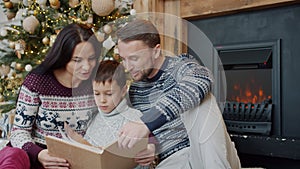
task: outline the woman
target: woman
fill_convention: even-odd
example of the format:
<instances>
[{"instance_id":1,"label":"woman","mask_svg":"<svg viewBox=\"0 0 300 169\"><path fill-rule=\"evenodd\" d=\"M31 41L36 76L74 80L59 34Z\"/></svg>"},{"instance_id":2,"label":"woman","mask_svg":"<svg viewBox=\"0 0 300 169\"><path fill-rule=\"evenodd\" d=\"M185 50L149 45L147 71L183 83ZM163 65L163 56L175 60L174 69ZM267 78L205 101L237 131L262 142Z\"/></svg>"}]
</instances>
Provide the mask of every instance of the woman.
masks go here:
<instances>
[{"instance_id":1,"label":"woman","mask_svg":"<svg viewBox=\"0 0 300 169\"><path fill-rule=\"evenodd\" d=\"M81 134L85 133L87 126L93 115L95 104L92 91L90 78L98 62L99 51L100 45L92 31L79 24L70 24L60 31L52 47L42 63L37 68L27 75L21 87L17 103L16 112L14 123L11 133L10 141L10 145L2 150L0 153L6 154L3 151L14 152L15 156L19 149L26 152L30 160L30 166L35 169L42 168L69 168L69 165L65 159L54 157L48 154L44 138L45 135L50 135L60 137L59 129L63 127L65 121L76 131ZM16 159L14 163L19 163Z\"/></svg>"}]
</instances>

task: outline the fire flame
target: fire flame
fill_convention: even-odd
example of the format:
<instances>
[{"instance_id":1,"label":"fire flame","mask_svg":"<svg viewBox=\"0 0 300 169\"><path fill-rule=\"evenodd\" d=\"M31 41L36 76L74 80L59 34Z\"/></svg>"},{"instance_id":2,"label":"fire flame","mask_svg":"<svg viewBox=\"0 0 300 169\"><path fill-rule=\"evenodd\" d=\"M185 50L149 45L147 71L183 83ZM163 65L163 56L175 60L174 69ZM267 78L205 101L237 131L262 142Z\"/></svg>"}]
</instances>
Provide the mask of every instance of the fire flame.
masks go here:
<instances>
[{"instance_id":1,"label":"fire flame","mask_svg":"<svg viewBox=\"0 0 300 169\"><path fill-rule=\"evenodd\" d=\"M255 91L248 86L246 86L244 90L239 84L235 84L233 87L233 89L235 93L240 93L236 96L231 96L233 97L228 99L231 101L233 101L247 103L251 102L252 103L261 103L266 100L271 99L271 96L267 96L264 92L264 90L260 87Z\"/></svg>"}]
</instances>

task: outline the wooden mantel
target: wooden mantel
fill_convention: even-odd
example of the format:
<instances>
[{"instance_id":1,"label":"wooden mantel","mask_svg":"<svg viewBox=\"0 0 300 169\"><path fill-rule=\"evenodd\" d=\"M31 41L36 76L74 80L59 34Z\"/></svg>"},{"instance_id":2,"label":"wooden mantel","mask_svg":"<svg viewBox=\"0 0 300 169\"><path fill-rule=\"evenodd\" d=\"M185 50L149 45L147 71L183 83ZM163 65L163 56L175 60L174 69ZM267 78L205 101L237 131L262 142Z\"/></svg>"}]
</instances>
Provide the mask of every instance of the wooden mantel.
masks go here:
<instances>
[{"instance_id":1,"label":"wooden mantel","mask_svg":"<svg viewBox=\"0 0 300 169\"><path fill-rule=\"evenodd\" d=\"M294 3L299 3L299 0L181 0L180 3L181 10L180 15L182 18L189 19L195 19L209 17L235 13L248 10L253 10L273 7Z\"/></svg>"},{"instance_id":2,"label":"wooden mantel","mask_svg":"<svg viewBox=\"0 0 300 169\"><path fill-rule=\"evenodd\" d=\"M171 14L187 20L198 19L229 14L236 13L243 11L247 11L267 8L291 4L296 3L300 3L300 0L135 0L134 5L134 9L136 9L138 13L160 13ZM159 27L159 31L164 35L168 34L172 34L172 38L165 36L162 37L162 44L163 48L166 52L165 53L177 54L188 51L186 47L187 37L186 26L180 22L171 20L167 17L163 18L151 18L152 22L158 23Z\"/></svg>"}]
</instances>

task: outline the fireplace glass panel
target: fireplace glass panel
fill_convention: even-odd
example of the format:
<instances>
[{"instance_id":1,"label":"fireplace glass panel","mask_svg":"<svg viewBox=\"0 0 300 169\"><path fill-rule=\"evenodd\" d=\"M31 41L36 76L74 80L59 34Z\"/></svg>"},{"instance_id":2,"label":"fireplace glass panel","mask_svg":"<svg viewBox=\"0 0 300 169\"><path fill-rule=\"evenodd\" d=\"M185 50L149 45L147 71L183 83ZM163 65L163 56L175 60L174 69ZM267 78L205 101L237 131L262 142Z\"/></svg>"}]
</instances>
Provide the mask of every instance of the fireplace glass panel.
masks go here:
<instances>
[{"instance_id":1,"label":"fireplace glass panel","mask_svg":"<svg viewBox=\"0 0 300 169\"><path fill-rule=\"evenodd\" d=\"M227 86L227 95L226 100L230 102L255 103L262 103L264 102L271 103L272 95L272 70L270 69L251 69L247 70L227 70L225 71Z\"/></svg>"}]
</instances>

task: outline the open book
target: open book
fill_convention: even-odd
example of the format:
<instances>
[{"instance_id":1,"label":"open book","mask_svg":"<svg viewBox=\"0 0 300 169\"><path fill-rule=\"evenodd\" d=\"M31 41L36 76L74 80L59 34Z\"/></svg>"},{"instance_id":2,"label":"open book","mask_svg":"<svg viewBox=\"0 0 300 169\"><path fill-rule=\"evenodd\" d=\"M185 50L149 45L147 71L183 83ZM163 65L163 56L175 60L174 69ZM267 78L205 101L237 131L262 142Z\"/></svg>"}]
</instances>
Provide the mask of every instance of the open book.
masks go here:
<instances>
[{"instance_id":1,"label":"open book","mask_svg":"<svg viewBox=\"0 0 300 169\"><path fill-rule=\"evenodd\" d=\"M79 143L71 139L62 138L58 138L53 136L46 136L45 138L47 145L48 151L50 155L63 158L67 160L70 164L72 169L133 169L138 164L134 162L135 155L142 150L146 149L148 143L148 139L142 139L131 149L122 149L118 147L117 141L107 146L102 149L95 147Z\"/></svg>"}]
</instances>

